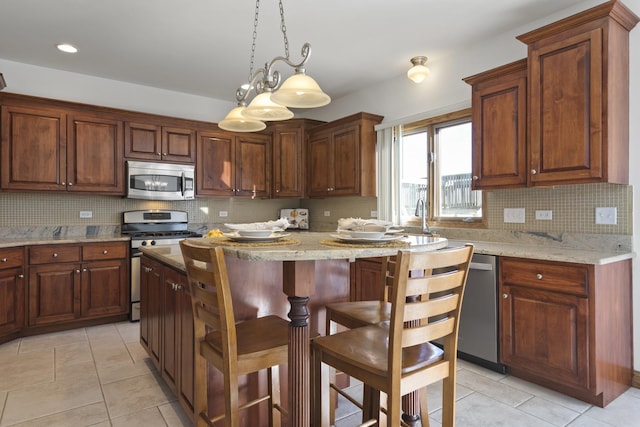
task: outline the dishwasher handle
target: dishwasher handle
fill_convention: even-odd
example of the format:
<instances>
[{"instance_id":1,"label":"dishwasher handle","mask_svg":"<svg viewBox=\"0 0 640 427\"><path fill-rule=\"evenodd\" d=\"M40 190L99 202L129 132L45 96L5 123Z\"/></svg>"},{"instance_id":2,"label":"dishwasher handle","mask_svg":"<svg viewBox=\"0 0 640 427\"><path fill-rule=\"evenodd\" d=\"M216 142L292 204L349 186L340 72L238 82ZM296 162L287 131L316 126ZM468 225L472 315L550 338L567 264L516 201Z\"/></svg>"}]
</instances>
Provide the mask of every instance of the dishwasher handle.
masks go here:
<instances>
[{"instance_id":1,"label":"dishwasher handle","mask_svg":"<svg viewBox=\"0 0 640 427\"><path fill-rule=\"evenodd\" d=\"M492 271L494 266L490 263L474 262L470 262L469 265L469 269L472 270Z\"/></svg>"}]
</instances>

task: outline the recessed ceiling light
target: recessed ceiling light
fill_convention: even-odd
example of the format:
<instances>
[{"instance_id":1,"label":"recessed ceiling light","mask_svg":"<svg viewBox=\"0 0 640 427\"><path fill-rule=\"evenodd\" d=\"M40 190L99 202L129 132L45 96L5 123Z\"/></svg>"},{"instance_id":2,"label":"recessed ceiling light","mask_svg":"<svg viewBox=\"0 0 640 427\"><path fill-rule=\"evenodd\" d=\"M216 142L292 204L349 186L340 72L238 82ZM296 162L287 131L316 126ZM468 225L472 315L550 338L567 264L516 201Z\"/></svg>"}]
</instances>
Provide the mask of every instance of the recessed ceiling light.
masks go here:
<instances>
[{"instance_id":1,"label":"recessed ceiling light","mask_svg":"<svg viewBox=\"0 0 640 427\"><path fill-rule=\"evenodd\" d=\"M66 53L75 53L79 50L77 48L72 45L68 44L58 44L57 47L60 51L62 51Z\"/></svg>"}]
</instances>

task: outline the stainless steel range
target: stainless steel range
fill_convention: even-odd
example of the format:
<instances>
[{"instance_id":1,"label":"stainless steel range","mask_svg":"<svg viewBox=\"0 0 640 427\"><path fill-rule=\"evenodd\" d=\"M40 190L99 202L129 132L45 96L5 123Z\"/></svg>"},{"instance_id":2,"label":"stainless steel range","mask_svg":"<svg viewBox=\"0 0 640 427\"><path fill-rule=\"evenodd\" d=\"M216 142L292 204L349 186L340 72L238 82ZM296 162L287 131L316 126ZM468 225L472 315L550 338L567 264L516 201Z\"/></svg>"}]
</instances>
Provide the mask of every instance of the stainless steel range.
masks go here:
<instances>
[{"instance_id":1,"label":"stainless steel range","mask_svg":"<svg viewBox=\"0 0 640 427\"><path fill-rule=\"evenodd\" d=\"M147 245L152 246L172 245L187 237L197 237L201 235L196 232L188 230L188 215L186 211L168 210L137 210L124 212L122 218L121 234L131 237L131 304L130 317L131 321L137 321L140 317L140 258L142 254L139 248Z\"/></svg>"}]
</instances>

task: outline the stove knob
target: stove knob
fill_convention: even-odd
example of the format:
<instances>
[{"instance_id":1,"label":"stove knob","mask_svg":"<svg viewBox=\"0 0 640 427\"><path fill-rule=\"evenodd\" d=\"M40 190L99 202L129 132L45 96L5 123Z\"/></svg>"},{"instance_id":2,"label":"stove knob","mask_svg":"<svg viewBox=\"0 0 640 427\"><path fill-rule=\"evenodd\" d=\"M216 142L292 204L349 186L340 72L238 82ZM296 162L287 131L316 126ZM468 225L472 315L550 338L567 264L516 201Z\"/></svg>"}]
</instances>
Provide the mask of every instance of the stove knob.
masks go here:
<instances>
[{"instance_id":1,"label":"stove knob","mask_svg":"<svg viewBox=\"0 0 640 427\"><path fill-rule=\"evenodd\" d=\"M146 246L147 245L147 241L142 241L141 244L141 246Z\"/></svg>"},{"instance_id":2,"label":"stove knob","mask_svg":"<svg viewBox=\"0 0 640 427\"><path fill-rule=\"evenodd\" d=\"M151 243L151 245L156 245L156 241L154 240L152 240Z\"/></svg>"}]
</instances>

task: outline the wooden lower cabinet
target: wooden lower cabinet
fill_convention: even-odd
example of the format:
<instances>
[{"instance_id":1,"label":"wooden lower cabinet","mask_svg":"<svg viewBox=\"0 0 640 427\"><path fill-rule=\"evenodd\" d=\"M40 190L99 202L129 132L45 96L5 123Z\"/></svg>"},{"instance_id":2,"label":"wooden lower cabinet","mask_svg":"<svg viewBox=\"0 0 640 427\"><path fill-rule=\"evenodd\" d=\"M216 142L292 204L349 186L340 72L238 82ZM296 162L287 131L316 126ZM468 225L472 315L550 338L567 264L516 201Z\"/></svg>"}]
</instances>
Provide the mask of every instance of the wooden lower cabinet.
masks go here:
<instances>
[{"instance_id":1,"label":"wooden lower cabinet","mask_svg":"<svg viewBox=\"0 0 640 427\"><path fill-rule=\"evenodd\" d=\"M13 339L25 325L25 291L24 268L24 250L21 246L20 248L0 249L0 343Z\"/></svg>"},{"instance_id":2,"label":"wooden lower cabinet","mask_svg":"<svg viewBox=\"0 0 640 427\"><path fill-rule=\"evenodd\" d=\"M383 258L366 258L358 259L350 265L350 301L358 301L379 300L382 294L382 266Z\"/></svg>"},{"instance_id":3,"label":"wooden lower cabinet","mask_svg":"<svg viewBox=\"0 0 640 427\"><path fill-rule=\"evenodd\" d=\"M602 407L606 405L630 387L632 376L632 339L631 260L602 265L590 265L501 257L499 262L500 288L500 359L512 374Z\"/></svg>"},{"instance_id":4,"label":"wooden lower cabinet","mask_svg":"<svg viewBox=\"0 0 640 427\"><path fill-rule=\"evenodd\" d=\"M129 273L128 242L105 242L101 243L45 245L28 247L28 283L27 290L28 308L27 327L52 326L61 327L65 324L75 321L94 320L116 316L126 317L129 307Z\"/></svg>"},{"instance_id":5,"label":"wooden lower cabinet","mask_svg":"<svg viewBox=\"0 0 640 427\"><path fill-rule=\"evenodd\" d=\"M143 256L141 262L141 294L140 323L141 343L150 356L152 361L169 387L176 395L181 405L193 422L194 370L194 354L193 321L190 297L186 275L151 259Z\"/></svg>"}]
</instances>

